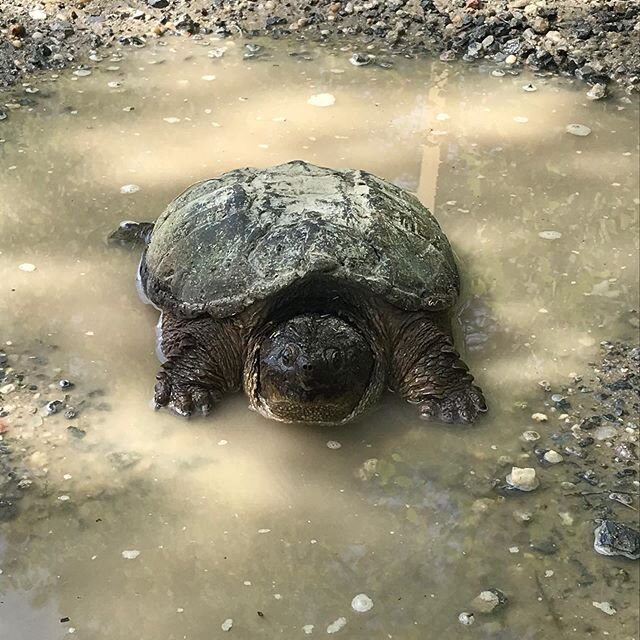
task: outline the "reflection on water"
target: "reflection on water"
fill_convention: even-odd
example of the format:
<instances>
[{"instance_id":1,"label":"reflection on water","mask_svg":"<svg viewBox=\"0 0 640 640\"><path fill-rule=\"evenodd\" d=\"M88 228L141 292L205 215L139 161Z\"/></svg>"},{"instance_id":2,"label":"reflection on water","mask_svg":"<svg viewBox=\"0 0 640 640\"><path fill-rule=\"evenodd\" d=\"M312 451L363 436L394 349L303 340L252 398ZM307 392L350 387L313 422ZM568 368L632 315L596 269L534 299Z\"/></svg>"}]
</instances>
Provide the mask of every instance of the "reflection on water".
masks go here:
<instances>
[{"instance_id":1,"label":"reflection on water","mask_svg":"<svg viewBox=\"0 0 640 640\"><path fill-rule=\"evenodd\" d=\"M478 638L531 639L593 637L635 638L637 566L596 556L590 549L592 522L577 499L564 496L559 483L570 475L569 464L540 471L541 489L522 498L500 498L491 488L492 479L506 473L496 461L505 454L525 466L533 463L518 435L534 426L529 417L543 397L536 383L542 378L561 384L593 358L602 338L634 336L632 309L637 308L637 107L618 103L584 103L582 92L563 79L498 77L466 68L397 58L394 70L349 65L348 54L309 49L312 60L292 55L300 45L267 43L267 57L243 61L241 45L227 42L224 59L210 59L197 43L143 50L97 64L91 76L34 80L40 90L32 110L15 111L0 129L0 310L0 338L31 354L47 353L49 371L74 379L76 392L94 398L73 424L87 433L83 439L69 437L63 415L50 416L42 426L30 427L28 407L14 414L13 433L21 434L20 453L39 485L22 501L22 515L0 530L0 637L13 640L73 637L100 640L210 639L225 635L220 625L232 618L230 638L323 637L334 620L347 619L338 634L349 638ZM464 356L490 400L491 413L474 429L420 424L410 409L390 399L361 422L341 429L308 429L268 422L249 412L242 397L225 401L209 419L189 423L148 407L157 362L154 353L155 311L137 301L134 284L137 255L107 250L103 239L121 218L152 219L189 183L242 165L267 166L296 158L328 166L365 168L416 192L434 210L458 253L465 282L457 332ZM474 627L461 627L457 616L482 589L500 587L511 599L502 613L477 617ZM375 604L368 614L351 610L351 599L365 592ZM590 126L592 135L580 139L564 132L572 121ZM332 107L314 107L306 101L319 92L336 96ZM612 601L619 613L610 617L592 606L592 601ZM559 424L552 411L548 425L535 425L545 439ZM51 390L31 403L35 408L58 393ZM119 193L129 183L141 187L135 194ZM37 266L31 273L17 268L26 262ZM532 512L531 523L523 523L520 511ZM539 91L521 90L531 80ZM25 355L25 370L36 365Z\"/></svg>"}]
</instances>

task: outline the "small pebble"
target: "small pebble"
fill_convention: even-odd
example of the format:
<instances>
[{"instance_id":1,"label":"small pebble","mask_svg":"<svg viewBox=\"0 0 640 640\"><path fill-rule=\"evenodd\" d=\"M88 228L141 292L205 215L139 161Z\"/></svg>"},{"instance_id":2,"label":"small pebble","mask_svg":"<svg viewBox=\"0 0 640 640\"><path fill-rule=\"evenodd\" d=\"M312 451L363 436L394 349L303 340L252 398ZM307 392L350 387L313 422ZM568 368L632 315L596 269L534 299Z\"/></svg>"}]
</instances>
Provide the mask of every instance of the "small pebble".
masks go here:
<instances>
[{"instance_id":1,"label":"small pebble","mask_svg":"<svg viewBox=\"0 0 640 640\"><path fill-rule=\"evenodd\" d=\"M341 448L342 444L337 441L331 440L326 443L327 448L335 450Z\"/></svg>"},{"instance_id":2,"label":"small pebble","mask_svg":"<svg viewBox=\"0 0 640 640\"><path fill-rule=\"evenodd\" d=\"M490 613L497 609L507 604L507 596L500 590L495 588L491 588L480 593L471 603L472 608L481 613Z\"/></svg>"},{"instance_id":3,"label":"small pebble","mask_svg":"<svg viewBox=\"0 0 640 640\"><path fill-rule=\"evenodd\" d=\"M562 237L562 233L557 231L550 230L546 230L538 233L538 237L549 240L553 240L558 239Z\"/></svg>"},{"instance_id":4,"label":"small pebble","mask_svg":"<svg viewBox=\"0 0 640 640\"><path fill-rule=\"evenodd\" d=\"M372 609L373 605L373 602L370 597L363 593L362 593L355 596L351 602L351 606L354 611L362 613L366 612Z\"/></svg>"},{"instance_id":5,"label":"small pebble","mask_svg":"<svg viewBox=\"0 0 640 640\"><path fill-rule=\"evenodd\" d=\"M125 184L127 185L123 185L120 189L120 193L123 194L132 194L137 192L141 189L139 185L133 184Z\"/></svg>"},{"instance_id":6,"label":"small pebble","mask_svg":"<svg viewBox=\"0 0 640 640\"><path fill-rule=\"evenodd\" d=\"M533 413L531 417L534 421L539 423L542 422L546 422L549 418L545 415L547 414L539 413Z\"/></svg>"},{"instance_id":7,"label":"small pebble","mask_svg":"<svg viewBox=\"0 0 640 640\"><path fill-rule=\"evenodd\" d=\"M347 623L346 617L340 617L327 626L327 630L326 630L328 634L332 634L337 632L341 630Z\"/></svg>"},{"instance_id":8,"label":"small pebble","mask_svg":"<svg viewBox=\"0 0 640 640\"><path fill-rule=\"evenodd\" d=\"M534 85L530 83L523 85L522 89L526 92L535 92L537 91L537 87Z\"/></svg>"},{"instance_id":9,"label":"small pebble","mask_svg":"<svg viewBox=\"0 0 640 640\"><path fill-rule=\"evenodd\" d=\"M123 550L121 554L124 559L132 560L137 558L140 554L140 550Z\"/></svg>"},{"instance_id":10,"label":"small pebble","mask_svg":"<svg viewBox=\"0 0 640 640\"><path fill-rule=\"evenodd\" d=\"M513 466L511 472L511 473L506 476L507 483L515 488L526 492L535 490L539 485L539 481L536 475L535 469L531 468L522 468Z\"/></svg>"},{"instance_id":11,"label":"small pebble","mask_svg":"<svg viewBox=\"0 0 640 640\"><path fill-rule=\"evenodd\" d=\"M617 611L612 606L609 602L605 601L599 602L593 600L592 604L595 608L599 609L609 616L614 615Z\"/></svg>"},{"instance_id":12,"label":"small pebble","mask_svg":"<svg viewBox=\"0 0 640 640\"><path fill-rule=\"evenodd\" d=\"M543 458L547 463L552 464L557 464L563 461L563 456L557 452L553 450L549 450L544 453Z\"/></svg>"},{"instance_id":13,"label":"small pebble","mask_svg":"<svg viewBox=\"0 0 640 640\"><path fill-rule=\"evenodd\" d=\"M537 431L532 430L528 430L524 432L523 431L521 438L522 440L526 441L531 442L539 440L541 436L540 435Z\"/></svg>"},{"instance_id":14,"label":"small pebble","mask_svg":"<svg viewBox=\"0 0 640 640\"><path fill-rule=\"evenodd\" d=\"M334 105L336 101L335 97L331 94L327 93L319 93L311 96L307 101L307 103L313 106L320 107L328 107Z\"/></svg>"},{"instance_id":15,"label":"small pebble","mask_svg":"<svg viewBox=\"0 0 640 640\"><path fill-rule=\"evenodd\" d=\"M570 134L575 136L582 137L588 136L591 132L590 128L584 125L580 124L573 123L566 126L566 131Z\"/></svg>"},{"instance_id":16,"label":"small pebble","mask_svg":"<svg viewBox=\"0 0 640 640\"><path fill-rule=\"evenodd\" d=\"M221 629L226 632L230 631L233 625L233 619L229 618L227 618L221 625Z\"/></svg>"},{"instance_id":17,"label":"small pebble","mask_svg":"<svg viewBox=\"0 0 640 640\"><path fill-rule=\"evenodd\" d=\"M467 612L461 612L458 617L458 621L462 624L466 626L472 625L475 621L475 617L473 613Z\"/></svg>"},{"instance_id":18,"label":"small pebble","mask_svg":"<svg viewBox=\"0 0 640 640\"><path fill-rule=\"evenodd\" d=\"M18 269L24 272L32 272L36 270L36 266L34 264L30 263L23 263L18 266Z\"/></svg>"}]
</instances>

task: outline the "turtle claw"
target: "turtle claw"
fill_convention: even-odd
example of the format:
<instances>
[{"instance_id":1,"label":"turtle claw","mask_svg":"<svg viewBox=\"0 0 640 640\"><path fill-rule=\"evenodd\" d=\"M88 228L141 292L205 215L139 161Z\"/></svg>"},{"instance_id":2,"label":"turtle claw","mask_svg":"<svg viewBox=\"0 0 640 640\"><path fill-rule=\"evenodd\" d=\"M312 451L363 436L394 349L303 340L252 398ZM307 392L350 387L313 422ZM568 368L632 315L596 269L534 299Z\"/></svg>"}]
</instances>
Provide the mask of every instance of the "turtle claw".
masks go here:
<instances>
[{"instance_id":1,"label":"turtle claw","mask_svg":"<svg viewBox=\"0 0 640 640\"><path fill-rule=\"evenodd\" d=\"M198 385L179 383L174 383L167 372L161 371L157 376L157 381L155 386L154 405L156 410L166 407L174 413L180 416L187 417L198 415L207 416L214 404L214 399L212 393L206 389Z\"/></svg>"},{"instance_id":2,"label":"turtle claw","mask_svg":"<svg viewBox=\"0 0 640 640\"><path fill-rule=\"evenodd\" d=\"M429 421L439 421L447 423L471 423L475 421L479 413L487 412L487 405L481 390L476 385L470 385L443 398L430 398L420 403L420 418Z\"/></svg>"}]
</instances>

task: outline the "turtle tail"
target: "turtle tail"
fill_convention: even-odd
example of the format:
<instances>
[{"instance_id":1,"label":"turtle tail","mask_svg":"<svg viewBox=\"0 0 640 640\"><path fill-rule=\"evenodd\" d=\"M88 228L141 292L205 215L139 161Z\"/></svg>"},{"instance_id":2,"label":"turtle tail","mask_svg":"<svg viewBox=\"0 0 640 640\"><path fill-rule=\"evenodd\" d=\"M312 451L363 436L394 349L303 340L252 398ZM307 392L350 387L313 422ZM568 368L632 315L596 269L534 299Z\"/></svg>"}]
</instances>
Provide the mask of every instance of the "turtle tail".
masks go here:
<instances>
[{"instance_id":1,"label":"turtle tail","mask_svg":"<svg viewBox=\"0 0 640 640\"><path fill-rule=\"evenodd\" d=\"M146 246L149 244L154 226L154 223L144 222L123 221L119 225L117 229L109 235L108 240L109 244L113 244L127 247Z\"/></svg>"}]
</instances>

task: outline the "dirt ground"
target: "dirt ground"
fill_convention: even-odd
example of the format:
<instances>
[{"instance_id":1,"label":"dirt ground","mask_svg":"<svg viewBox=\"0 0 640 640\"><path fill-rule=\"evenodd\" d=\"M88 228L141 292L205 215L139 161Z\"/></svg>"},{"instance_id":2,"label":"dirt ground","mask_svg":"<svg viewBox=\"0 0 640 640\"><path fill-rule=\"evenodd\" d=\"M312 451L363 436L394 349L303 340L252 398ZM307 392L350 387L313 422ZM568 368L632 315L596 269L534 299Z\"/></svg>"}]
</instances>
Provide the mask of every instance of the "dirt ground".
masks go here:
<instances>
[{"instance_id":1,"label":"dirt ground","mask_svg":"<svg viewBox=\"0 0 640 640\"><path fill-rule=\"evenodd\" d=\"M59 68L84 61L95 50L116 45L144 46L149 40L176 35L192 37L265 34L315 40L331 38L343 40L356 47L376 46L413 54L436 54L443 60L492 60L498 65L513 68L524 67L572 75L598 87L592 95L603 98L608 84L618 82L630 94L640 89L640 4L635 0L388 0L349 1L309 0L304 2L231 0L132 0L126 4L113 0L85 0L28 2L24 0L2 0L0 14L0 86L12 84L39 68Z\"/></svg>"}]
</instances>

